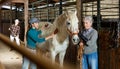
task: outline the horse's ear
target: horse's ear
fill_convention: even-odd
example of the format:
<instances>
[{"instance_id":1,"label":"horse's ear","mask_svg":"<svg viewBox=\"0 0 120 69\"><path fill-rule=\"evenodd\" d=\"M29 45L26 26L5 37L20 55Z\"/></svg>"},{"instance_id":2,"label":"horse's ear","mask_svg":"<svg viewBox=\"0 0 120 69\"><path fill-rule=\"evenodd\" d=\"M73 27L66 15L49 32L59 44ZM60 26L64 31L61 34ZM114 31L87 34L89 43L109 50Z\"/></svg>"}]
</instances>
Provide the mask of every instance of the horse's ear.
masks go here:
<instances>
[{"instance_id":1,"label":"horse's ear","mask_svg":"<svg viewBox=\"0 0 120 69\"><path fill-rule=\"evenodd\" d=\"M65 14L66 18L68 15L68 10L66 10L64 14Z\"/></svg>"},{"instance_id":2,"label":"horse's ear","mask_svg":"<svg viewBox=\"0 0 120 69\"><path fill-rule=\"evenodd\" d=\"M77 14L77 10L75 10L75 14Z\"/></svg>"},{"instance_id":3,"label":"horse's ear","mask_svg":"<svg viewBox=\"0 0 120 69\"><path fill-rule=\"evenodd\" d=\"M64 13L66 17L68 16L68 12L69 12L67 8L63 9L66 11Z\"/></svg>"}]
</instances>

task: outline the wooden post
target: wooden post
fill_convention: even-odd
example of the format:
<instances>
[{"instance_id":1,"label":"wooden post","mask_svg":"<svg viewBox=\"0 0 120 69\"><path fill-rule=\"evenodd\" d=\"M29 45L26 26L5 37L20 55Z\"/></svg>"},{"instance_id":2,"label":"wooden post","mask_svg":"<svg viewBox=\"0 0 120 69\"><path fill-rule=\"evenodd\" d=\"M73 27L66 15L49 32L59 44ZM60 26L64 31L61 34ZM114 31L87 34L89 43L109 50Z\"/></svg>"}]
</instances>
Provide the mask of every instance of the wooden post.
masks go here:
<instances>
[{"instance_id":1,"label":"wooden post","mask_svg":"<svg viewBox=\"0 0 120 69\"><path fill-rule=\"evenodd\" d=\"M81 30L82 26L82 1L80 0L76 0L76 2L77 14L79 21L79 27Z\"/></svg>"},{"instance_id":2,"label":"wooden post","mask_svg":"<svg viewBox=\"0 0 120 69\"><path fill-rule=\"evenodd\" d=\"M79 27L81 31L82 28L82 1L80 0L76 0L77 11L77 15L79 20ZM79 59L79 63L80 67L79 65L80 68L78 69L82 69L82 57L83 51L82 53L83 49L83 46L80 46L78 50L78 55L77 56Z\"/></svg>"},{"instance_id":3,"label":"wooden post","mask_svg":"<svg viewBox=\"0 0 120 69\"><path fill-rule=\"evenodd\" d=\"M26 34L28 27L28 0L24 0L24 20L25 18L24 24L25 28L24 26L25 30L24 35L24 42L26 47Z\"/></svg>"},{"instance_id":4,"label":"wooden post","mask_svg":"<svg viewBox=\"0 0 120 69\"><path fill-rule=\"evenodd\" d=\"M1 20L3 19L0 18L0 29L1 27L0 32L1 34L2 31L2 25ZM1 18L2 16L2 14L0 14L0 16ZM0 9L0 13L1 13L1 7Z\"/></svg>"},{"instance_id":5,"label":"wooden post","mask_svg":"<svg viewBox=\"0 0 120 69\"><path fill-rule=\"evenodd\" d=\"M15 3L24 3L24 27L25 25L24 30L25 28L24 37L24 42L26 47L26 34L28 27L28 4L29 0L13 0L10 2Z\"/></svg>"},{"instance_id":6,"label":"wooden post","mask_svg":"<svg viewBox=\"0 0 120 69\"><path fill-rule=\"evenodd\" d=\"M13 20L12 15L12 2L10 5L10 25L11 25L13 21L11 20Z\"/></svg>"},{"instance_id":7,"label":"wooden post","mask_svg":"<svg viewBox=\"0 0 120 69\"><path fill-rule=\"evenodd\" d=\"M0 61L0 69L5 69L5 67Z\"/></svg>"}]
</instances>

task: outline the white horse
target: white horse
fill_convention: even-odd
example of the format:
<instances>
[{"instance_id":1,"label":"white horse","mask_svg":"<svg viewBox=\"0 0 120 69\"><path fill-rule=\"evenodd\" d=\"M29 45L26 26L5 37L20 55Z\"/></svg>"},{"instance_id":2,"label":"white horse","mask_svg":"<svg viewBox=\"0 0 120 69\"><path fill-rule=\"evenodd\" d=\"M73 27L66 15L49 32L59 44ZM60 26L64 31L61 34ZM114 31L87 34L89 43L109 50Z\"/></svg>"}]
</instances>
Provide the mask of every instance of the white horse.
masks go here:
<instances>
[{"instance_id":1,"label":"white horse","mask_svg":"<svg viewBox=\"0 0 120 69\"><path fill-rule=\"evenodd\" d=\"M42 47L40 48L45 47L49 50L47 51L50 51L50 55L53 63L54 62L55 62L56 55L59 54L59 58L60 66L64 67L63 66L63 63L67 48L68 48L69 42L69 35L72 39L73 44L77 44L79 42L79 38L77 34L78 34L79 30L78 25L78 19L76 13L76 11L68 11L64 13L59 16L54 20L53 24L49 24L53 27L50 28L47 23L47 25L44 26L46 26L46 30L45 31L44 29L42 34L44 37L47 36L46 33L49 34L47 33L55 30L55 35L52 40L51 38L48 42L47 40L45 44L48 44L46 45L40 46ZM40 47L39 45L38 47Z\"/></svg>"}]
</instances>

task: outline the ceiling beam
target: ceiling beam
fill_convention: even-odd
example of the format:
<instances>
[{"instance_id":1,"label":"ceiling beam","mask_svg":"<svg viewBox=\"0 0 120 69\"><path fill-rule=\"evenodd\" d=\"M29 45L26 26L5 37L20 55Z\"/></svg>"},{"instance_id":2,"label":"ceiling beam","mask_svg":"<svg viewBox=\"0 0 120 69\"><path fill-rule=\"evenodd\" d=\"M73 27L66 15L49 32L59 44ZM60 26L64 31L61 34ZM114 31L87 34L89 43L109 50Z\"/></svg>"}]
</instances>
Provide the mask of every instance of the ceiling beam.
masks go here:
<instances>
[{"instance_id":1,"label":"ceiling beam","mask_svg":"<svg viewBox=\"0 0 120 69\"><path fill-rule=\"evenodd\" d=\"M82 0L82 3L86 3L96 1L98 0Z\"/></svg>"},{"instance_id":2,"label":"ceiling beam","mask_svg":"<svg viewBox=\"0 0 120 69\"><path fill-rule=\"evenodd\" d=\"M15 3L24 3L26 1L24 0L13 0L10 2Z\"/></svg>"},{"instance_id":3,"label":"ceiling beam","mask_svg":"<svg viewBox=\"0 0 120 69\"><path fill-rule=\"evenodd\" d=\"M0 9L2 5L9 4L10 2L10 0L1 0L0 3Z\"/></svg>"}]
</instances>

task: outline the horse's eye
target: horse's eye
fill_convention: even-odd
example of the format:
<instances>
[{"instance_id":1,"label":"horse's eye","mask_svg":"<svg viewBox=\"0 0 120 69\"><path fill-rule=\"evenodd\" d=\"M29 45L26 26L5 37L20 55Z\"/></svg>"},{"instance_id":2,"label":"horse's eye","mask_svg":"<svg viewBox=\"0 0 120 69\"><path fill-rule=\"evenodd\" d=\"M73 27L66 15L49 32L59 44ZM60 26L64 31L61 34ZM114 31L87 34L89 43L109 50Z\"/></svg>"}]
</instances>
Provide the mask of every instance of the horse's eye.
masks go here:
<instances>
[{"instance_id":1,"label":"horse's eye","mask_svg":"<svg viewBox=\"0 0 120 69\"><path fill-rule=\"evenodd\" d=\"M70 25L70 22L65 23L68 25Z\"/></svg>"}]
</instances>

